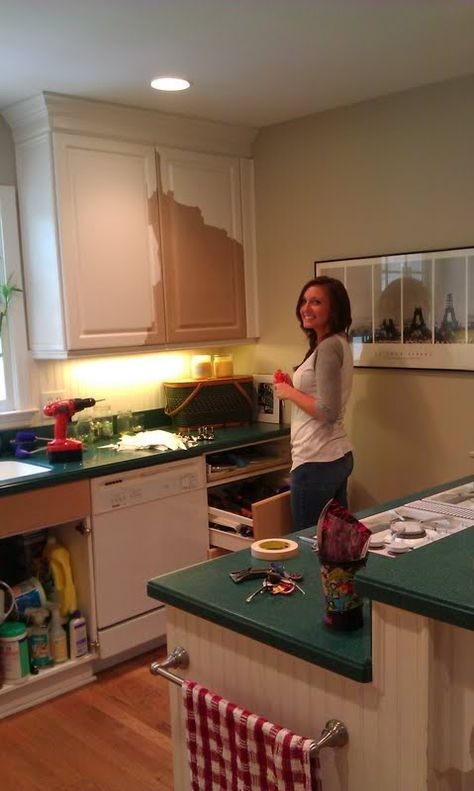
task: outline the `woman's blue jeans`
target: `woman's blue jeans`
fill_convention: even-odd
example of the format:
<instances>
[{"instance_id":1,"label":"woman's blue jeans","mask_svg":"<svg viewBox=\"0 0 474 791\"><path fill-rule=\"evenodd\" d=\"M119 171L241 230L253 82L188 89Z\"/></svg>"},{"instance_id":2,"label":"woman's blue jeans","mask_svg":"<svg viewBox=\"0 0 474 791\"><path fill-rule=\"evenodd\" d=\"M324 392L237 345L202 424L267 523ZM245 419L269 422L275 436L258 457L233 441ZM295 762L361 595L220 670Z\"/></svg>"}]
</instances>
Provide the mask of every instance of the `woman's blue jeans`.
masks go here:
<instances>
[{"instance_id":1,"label":"woman's blue jeans","mask_svg":"<svg viewBox=\"0 0 474 791\"><path fill-rule=\"evenodd\" d=\"M334 499L343 506L347 508L347 482L353 468L353 456L351 451L335 461L306 463L297 467L291 474L291 505L294 530L300 530L315 525L323 508L329 500Z\"/></svg>"}]
</instances>

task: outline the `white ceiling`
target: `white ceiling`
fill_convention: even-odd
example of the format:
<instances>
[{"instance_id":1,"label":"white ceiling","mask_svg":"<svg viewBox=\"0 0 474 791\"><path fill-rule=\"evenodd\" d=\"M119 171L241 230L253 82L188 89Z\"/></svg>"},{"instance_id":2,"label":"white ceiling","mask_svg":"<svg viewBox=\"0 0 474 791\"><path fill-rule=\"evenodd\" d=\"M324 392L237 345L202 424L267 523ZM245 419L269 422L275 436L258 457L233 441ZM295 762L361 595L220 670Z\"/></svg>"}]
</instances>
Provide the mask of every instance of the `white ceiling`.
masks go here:
<instances>
[{"instance_id":1,"label":"white ceiling","mask_svg":"<svg viewBox=\"0 0 474 791\"><path fill-rule=\"evenodd\" d=\"M45 90L234 123L262 126L422 85L474 73L474 0L0 0L0 108ZM190 91L169 95L152 90L150 79L162 73L184 75L194 83Z\"/></svg>"}]
</instances>

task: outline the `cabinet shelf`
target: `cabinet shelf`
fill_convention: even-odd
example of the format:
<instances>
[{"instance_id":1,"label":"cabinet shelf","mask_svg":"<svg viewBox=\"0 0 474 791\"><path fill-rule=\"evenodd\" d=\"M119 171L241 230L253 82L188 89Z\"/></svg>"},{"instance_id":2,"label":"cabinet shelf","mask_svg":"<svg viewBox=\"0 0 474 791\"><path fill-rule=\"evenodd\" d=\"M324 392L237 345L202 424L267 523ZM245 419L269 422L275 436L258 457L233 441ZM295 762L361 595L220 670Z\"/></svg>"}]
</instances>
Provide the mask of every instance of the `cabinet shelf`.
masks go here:
<instances>
[{"instance_id":1,"label":"cabinet shelf","mask_svg":"<svg viewBox=\"0 0 474 791\"><path fill-rule=\"evenodd\" d=\"M209 539L211 547L217 547L231 551L237 551L242 549L249 548L255 539L253 537L249 538L236 533L221 530L211 527L209 529Z\"/></svg>"},{"instance_id":2,"label":"cabinet shelf","mask_svg":"<svg viewBox=\"0 0 474 791\"><path fill-rule=\"evenodd\" d=\"M208 488L234 481L252 477L258 474L275 471L289 470L290 464L290 453L288 437L280 438L252 443L232 449L231 454L227 451L206 453L206 475ZM233 465L232 456L239 457L240 453L242 466L238 466L237 461ZM219 466L220 460L224 469L220 470L211 468Z\"/></svg>"},{"instance_id":3,"label":"cabinet shelf","mask_svg":"<svg viewBox=\"0 0 474 791\"><path fill-rule=\"evenodd\" d=\"M36 675L28 677L25 681L16 684L6 683L0 689L0 719L6 717L40 703L70 691L95 680L95 676L93 668L93 662L96 658L95 653L89 653L85 656L43 669Z\"/></svg>"},{"instance_id":4,"label":"cabinet shelf","mask_svg":"<svg viewBox=\"0 0 474 791\"><path fill-rule=\"evenodd\" d=\"M278 490L284 482L290 466L290 457L288 436L233 448L232 454L236 455L240 453L245 466L240 467L235 464L235 468L210 473L210 457L217 468L221 458L223 467L231 461L228 450L207 455L207 488L217 490L217 502L208 506L209 530L209 544L211 548L215 547L229 551L237 551L249 547L256 540L282 535L292 531L292 526L289 491L285 491L269 496L262 493L262 499L253 502L251 508L251 516L242 516L231 508L232 496L228 507L219 506L219 488L226 494L234 489L233 485L246 479L260 479ZM241 535L238 531L240 524L252 530L252 536Z\"/></svg>"},{"instance_id":5,"label":"cabinet shelf","mask_svg":"<svg viewBox=\"0 0 474 791\"><path fill-rule=\"evenodd\" d=\"M93 653L89 653L77 659L70 659L65 662L40 669L38 674L28 676L22 681L17 683L5 682L0 688L0 698L5 695L13 691L18 691L48 678L50 678L70 668L91 662L97 656Z\"/></svg>"},{"instance_id":6,"label":"cabinet shelf","mask_svg":"<svg viewBox=\"0 0 474 791\"><path fill-rule=\"evenodd\" d=\"M252 477L257 473L288 470L289 466L288 461L284 461L280 459L253 464L245 468L237 468L232 472L229 471L213 473L207 475L207 488Z\"/></svg>"}]
</instances>

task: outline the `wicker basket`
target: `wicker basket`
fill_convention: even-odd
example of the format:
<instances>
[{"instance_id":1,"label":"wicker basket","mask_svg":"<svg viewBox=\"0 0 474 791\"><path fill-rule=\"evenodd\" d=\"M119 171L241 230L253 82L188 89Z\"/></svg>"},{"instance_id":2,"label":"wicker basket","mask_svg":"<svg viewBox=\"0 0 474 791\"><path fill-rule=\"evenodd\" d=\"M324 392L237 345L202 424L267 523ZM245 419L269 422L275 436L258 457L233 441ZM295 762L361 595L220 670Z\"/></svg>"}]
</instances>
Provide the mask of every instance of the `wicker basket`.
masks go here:
<instances>
[{"instance_id":1,"label":"wicker basket","mask_svg":"<svg viewBox=\"0 0 474 791\"><path fill-rule=\"evenodd\" d=\"M165 413L171 417L173 424L179 427L194 428L204 426L220 427L225 426L240 425L252 422L254 392L253 387L253 378L249 376L236 376L238 377L172 382L164 382L166 401Z\"/></svg>"}]
</instances>

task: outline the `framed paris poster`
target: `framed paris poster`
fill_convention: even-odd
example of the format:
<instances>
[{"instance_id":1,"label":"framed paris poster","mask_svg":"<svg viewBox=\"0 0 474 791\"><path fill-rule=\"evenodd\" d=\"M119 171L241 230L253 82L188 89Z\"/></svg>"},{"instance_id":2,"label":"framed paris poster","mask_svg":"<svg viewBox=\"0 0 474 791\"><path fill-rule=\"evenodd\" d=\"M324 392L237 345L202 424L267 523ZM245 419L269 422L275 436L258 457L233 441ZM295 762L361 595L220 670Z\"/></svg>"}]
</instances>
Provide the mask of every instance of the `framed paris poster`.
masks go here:
<instances>
[{"instance_id":1,"label":"framed paris poster","mask_svg":"<svg viewBox=\"0 0 474 791\"><path fill-rule=\"evenodd\" d=\"M355 366L364 367L418 368L431 369L474 370L474 246L444 250L421 251L315 262L315 274L335 277L344 283L350 296L352 312L351 336Z\"/></svg>"}]
</instances>

